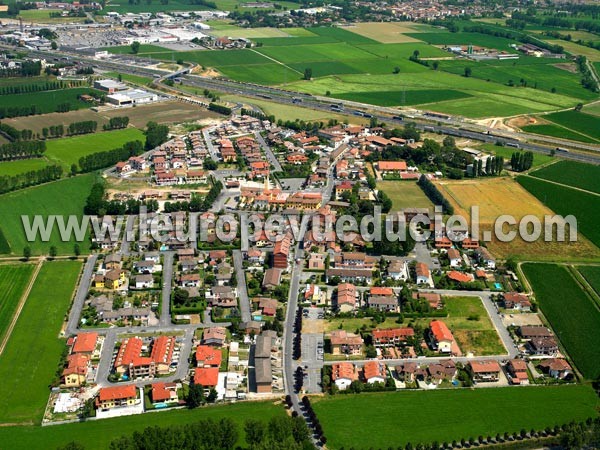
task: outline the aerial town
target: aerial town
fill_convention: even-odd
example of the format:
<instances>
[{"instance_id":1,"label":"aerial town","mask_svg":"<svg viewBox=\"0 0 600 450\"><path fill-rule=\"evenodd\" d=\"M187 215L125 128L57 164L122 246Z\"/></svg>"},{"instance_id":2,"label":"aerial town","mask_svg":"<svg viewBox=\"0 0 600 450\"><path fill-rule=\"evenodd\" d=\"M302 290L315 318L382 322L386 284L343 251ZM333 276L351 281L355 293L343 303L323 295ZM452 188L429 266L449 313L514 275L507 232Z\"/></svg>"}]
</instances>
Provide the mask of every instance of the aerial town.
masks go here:
<instances>
[{"instance_id":1,"label":"aerial town","mask_svg":"<svg viewBox=\"0 0 600 450\"><path fill-rule=\"evenodd\" d=\"M598 229L600 158L600 8L591 2L342 1L132 1L126 2L45 2L0 4L0 291L0 448L15 449L356 449L600 449L600 237Z\"/></svg>"}]
</instances>

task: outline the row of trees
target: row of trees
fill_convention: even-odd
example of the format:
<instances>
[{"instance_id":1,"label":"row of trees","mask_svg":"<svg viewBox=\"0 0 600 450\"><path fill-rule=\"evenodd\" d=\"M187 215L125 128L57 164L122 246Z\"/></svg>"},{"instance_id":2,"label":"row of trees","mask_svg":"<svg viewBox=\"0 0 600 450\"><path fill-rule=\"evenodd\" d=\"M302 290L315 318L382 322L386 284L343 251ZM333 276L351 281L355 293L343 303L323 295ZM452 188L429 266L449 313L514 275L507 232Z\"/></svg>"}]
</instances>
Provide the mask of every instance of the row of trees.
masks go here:
<instances>
[{"instance_id":1,"label":"row of trees","mask_svg":"<svg viewBox=\"0 0 600 450\"><path fill-rule=\"evenodd\" d=\"M498 175L502 172L504 164L504 160L502 156L496 157L491 157L491 156L486 159L485 167L482 159L478 159L474 160L473 165L473 169L471 173L473 177L489 176Z\"/></svg>"},{"instance_id":2,"label":"row of trees","mask_svg":"<svg viewBox=\"0 0 600 450\"><path fill-rule=\"evenodd\" d=\"M110 130L126 128L128 126L129 122L129 117L125 116L118 116L109 119L109 123L104 125L103 128L105 131Z\"/></svg>"},{"instance_id":3,"label":"row of trees","mask_svg":"<svg viewBox=\"0 0 600 450\"><path fill-rule=\"evenodd\" d=\"M268 120L272 123L275 123L276 119L274 115L270 115L268 116L260 112L255 110L242 108L241 110L241 114L244 115L250 116L256 118L260 120Z\"/></svg>"},{"instance_id":4,"label":"row of trees","mask_svg":"<svg viewBox=\"0 0 600 450\"><path fill-rule=\"evenodd\" d=\"M0 70L0 77L22 77L39 76L41 72L41 61L36 61L24 60L19 67L12 68L8 68Z\"/></svg>"},{"instance_id":5,"label":"row of trees","mask_svg":"<svg viewBox=\"0 0 600 450\"><path fill-rule=\"evenodd\" d=\"M511 167L513 171L521 172L530 169L532 166L534 157L533 152L529 151L524 152L514 152L511 157Z\"/></svg>"},{"instance_id":6,"label":"row of trees","mask_svg":"<svg viewBox=\"0 0 600 450\"><path fill-rule=\"evenodd\" d=\"M19 130L12 126L5 123L0 123L0 134L4 135L8 139L12 141L21 140L26 140L30 139L33 134L33 130Z\"/></svg>"},{"instance_id":7,"label":"row of trees","mask_svg":"<svg viewBox=\"0 0 600 450\"><path fill-rule=\"evenodd\" d=\"M27 84L23 84L0 86L0 95L5 95L29 93L40 92L54 90L58 90L76 87L81 87L87 84L86 82L77 80L68 82L60 81L50 81Z\"/></svg>"},{"instance_id":8,"label":"row of trees","mask_svg":"<svg viewBox=\"0 0 600 450\"><path fill-rule=\"evenodd\" d=\"M600 88L590 69L585 56L579 55L576 60L577 66L582 76L581 83L583 87L592 91L593 92L599 92Z\"/></svg>"},{"instance_id":9,"label":"row of trees","mask_svg":"<svg viewBox=\"0 0 600 450\"><path fill-rule=\"evenodd\" d=\"M454 214L454 210L452 205L450 203L437 188L425 175L421 175L417 183L421 188L434 205L441 205L444 213L450 215Z\"/></svg>"},{"instance_id":10,"label":"row of trees","mask_svg":"<svg viewBox=\"0 0 600 450\"><path fill-rule=\"evenodd\" d=\"M46 145L44 141L17 141L0 145L0 161L5 160L9 160L26 159L40 157L42 156L46 149Z\"/></svg>"},{"instance_id":11,"label":"row of trees","mask_svg":"<svg viewBox=\"0 0 600 450\"><path fill-rule=\"evenodd\" d=\"M0 194L40 184L51 181L57 180L61 178L63 171L62 167L58 165L51 165L38 170L22 173L17 175L9 176L8 175L0 176Z\"/></svg>"},{"instance_id":12,"label":"row of trees","mask_svg":"<svg viewBox=\"0 0 600 450\"><path fill-rule=\"evenodd\" d=\"M209 105L208 109L215 112L225 115L230 115L232 111L232 109L226 106L217 104L212 102Z\"/></svg>"},{"instance_id":13,"label":"row of trees","mask_svg":"<svg viewBox=\"0 0 600 450\"><path fill-rule=\"evenodd\" d=\"M125 143L122 148L117 148L112 150L94 153L83 157L79 159L79 168L80 172L84 173L103 168L116 164L117 162L126 160L132 156L136 156L142 153L144 149L141 141L136 140Z\"/></svg>"},{"instance_id":14,"label":"row of trees","mask_svg":"<svg viewBox=\"0 0 600 450\"><path fill-rule=\"evenodd\" d=\"M97 130L97 121L81 121L79 122L75 122L70 124L67 129L67 133L70 135L75 135L93 133Z\"/></svg>"},{"instance_id":15,"label":"row of trees","mask_svg":"<svg viewBox=\"0 0 600 450\"><path fill-rule=\"evenodd\" d=\"M10 118L27 116L31 115L44 114L50 112L67 112L71 110L72 106L70 102L65 102L54 105L54 109L50 111L45 110L37 105L33 104L29 105L13 106L5 107L0 107L0 119L6 118Z\"/></svg>"}]
</instances>

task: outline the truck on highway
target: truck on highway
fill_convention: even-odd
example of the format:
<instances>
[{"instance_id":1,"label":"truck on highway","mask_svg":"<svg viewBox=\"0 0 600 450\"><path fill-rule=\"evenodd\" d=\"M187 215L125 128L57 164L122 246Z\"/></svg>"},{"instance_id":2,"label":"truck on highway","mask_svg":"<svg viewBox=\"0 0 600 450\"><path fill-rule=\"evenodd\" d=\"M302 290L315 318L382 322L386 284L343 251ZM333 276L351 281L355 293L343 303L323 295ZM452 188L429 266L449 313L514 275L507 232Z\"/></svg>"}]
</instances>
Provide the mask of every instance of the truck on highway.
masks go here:
<instances>
[{"instance_id":1,"label":"truck on highway","mask_svg":"<svg viewBox=\"0 0 600 450\"><path fill-rule=\"evenodd\" d=\"M556 147L555 151L556 150L558 152L569 153L569 150L561 147Z\"/></svg>"}]
</instances>

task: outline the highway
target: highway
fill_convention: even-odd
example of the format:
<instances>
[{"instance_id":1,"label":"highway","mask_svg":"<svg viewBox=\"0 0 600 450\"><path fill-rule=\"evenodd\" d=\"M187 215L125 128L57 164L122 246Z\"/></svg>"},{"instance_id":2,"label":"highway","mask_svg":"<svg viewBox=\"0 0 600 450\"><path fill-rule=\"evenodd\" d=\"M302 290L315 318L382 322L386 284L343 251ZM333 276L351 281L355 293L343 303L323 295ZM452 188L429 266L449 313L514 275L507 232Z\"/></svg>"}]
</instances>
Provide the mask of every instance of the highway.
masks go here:
<instances>
[{"instance_id":1,"label":"highway","mask_svg":"<svg viewBox=\"0 0 600 450\"><path fill-rule=\"evenodd\" d=\"M154 78L156 83L168 78L181 78L186 85L230 94L269 100L273 102L332 112L331 104L343 105L345 114L361 116L370 115L387 124L401 125L407 122L415 123L416 127L423 131L437 132L448 135L490 143L498 143L517 145L522 149L547 154L558 147L590 152L593 153L559 152L561 158L600 165L600 146L533 134L512 132L493 129L467 121L462 118L449 116L441 117L428 115L424 112L414 110L406 111L399 109L377 106L344 100L321 97L285 89L244 82L186 74L192 67L169 73L121 61L99 60L77 53L31 51L30 55L48 58L55 58L61 56L75 57L81 61L85 61L97 68ZM165 85L164 88L191 98L189 93ZM137 57L136 60L140 65L145 59ZM405 118L399 118L402 113Z\"/></svg>"}]
</instances>

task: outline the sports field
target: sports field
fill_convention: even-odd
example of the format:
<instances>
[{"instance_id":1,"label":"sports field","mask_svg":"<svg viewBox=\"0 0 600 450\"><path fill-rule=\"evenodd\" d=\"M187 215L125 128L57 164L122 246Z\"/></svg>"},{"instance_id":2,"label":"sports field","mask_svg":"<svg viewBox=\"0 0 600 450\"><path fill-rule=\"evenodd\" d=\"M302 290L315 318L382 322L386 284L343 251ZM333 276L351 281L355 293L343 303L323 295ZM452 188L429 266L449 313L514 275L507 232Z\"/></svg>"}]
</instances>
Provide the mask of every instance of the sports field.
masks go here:
<instances>
[{"instance_id":1,"label":"sports field","mask_svg":"<svg viewBox=\"0 0 600 450\"><path fill-rule=\"evenodd\" d=\"M429 199L424 193L422 189L413 181L377 181L377 188L385 192L392 201L392 212L399 211L405 208L417 207L418 208L429 208L432 213L433 211L433 205Z\"/></svg>"},{"instance_id":2,"label":"sports field","mask_svg":"<svg viewBox=\"0 0 600 450\"><path fill-rule=\"evenodd\" d=\"M33 264L19 264L17 265L0 265L0 342L1 342L13 317L20 299L30 279L34 269Z\"/></svg>"},{"instance_id":3,"label":"sports field","mask_svg":"<svg viewBox=\"0 0 600 450\"><path fill-rule=\"evenodd\" d=\"M562 160L530 173L530 175L539 178L552 181L582 189L600 194L600 166L575 162L571 161Z\"/></svg>"},{"instance_id":4,"label":"sports field","mask_svg":"<svg viewBox=\"0 0 600 450\"><path fill-rule=\"evenodd\" d=\"M79 100L78 96L82 94L86 94L90 92L91 88L71 88L59 90L20 94L1 95L2 107L19 107L27 105L36 105L39 113L51 113L56 111L57 105L69 102L71 110L89 108L90 104Z\"/></svg>"},{"instance_id":5,"label":"sports field","mask_svg":"<svg viewBox=\"0 0 600 450\"><path fill-rule=\"evenodd\" d=\"M577 219L578 231L590 240L597 246L600 246L600 228L598 225L600 218L600 197L595 195L570 188L550 183L543 180L529 176L520 176L516 179L521 185L535 196L546 205L558 214L565 216L571 214ZM592 254L588 256L582 253L581 257L590 258L597 255L597 251L595 249Z\"/></svg>"},{"instance_id":6,"label":"sports field","mask_svg":"<svg viewBox=\"0 0 600 450\"><path fill-rule=\"evenodd\" d=\"M74 261L45 262L36 280L2 356L0 356L0 375L4 381L0 385L0 423L40 423L49 393L48 386L53 380L65 342L58 337L64 317L68 310L81 267L81 262Z\"/></svg>"},{"instance_id":7,"label":"sports field","mask_svg":"<svg viewBox=\"0 0 600 450\"><path fill-rule=\"evenodd\" d=\"M235 446L242 446L246 445L243 427L245 421L249 419L258 419L266 422L273 417L286 415L283 408L270 402L242 402L240 403L205 407L192 410L186 409L108 419L63 425L44 427L38 426L6 427L0 427L0 439L10 450L27 450L44 448L53 449L73 441L82 444L86 450L106 450L111 442L122 435L130 435L137 431L141 432L144 428L152 426L165 426L186 424L205 419L211 418L217 420L228 417L238 423L239 439Z\"/></svg>"},{"instance_id":8,"label":"sports field","mask_svg":"<svg viewBox=\"0 0 600 450\"><path fill-rule=\"evenodd\" d=\"M439 188L453 205L456 213L466 217L470 223L471 208L475 206L479 207L479 222L482 231L488 230L493 231L493 225L498 217L505 214L514 217L517 222L524 216L530 214L540 218L548 214L552 215L553 211L511 178L507 177L493 177L474 180L445 180L437 183ZM518 237L510 242L501 242L492 234L492 240L488 243L488 247L496 257L502 257L513 256L528 259L544 259L549 260L579 258L589 258L600 257L600 250L587 240L580 237L577 242L559 242L555 240L545 243L543 233L536 242L526 242ZM560 210L553 209L561 215ZM554 204L548 204L552 209ZM505 226L505 232L510 230ZM515 225L511 230L517 230ZM583 231L580 223L579 230Z\"/></svg>"},{"instance_id":9,"label":"sports field","mask_svg":"<svg viewBox=\"0 0 600 450\"><path fill-rule=\"evenodd\" d=\"M597 379L600 375L600 347L590 344L590 342L600 342L600 311L593 301L585 292L569 272L566 267L552 264L539 264L525 263L522 267L524 273L531 285L543 314L547 318L567 352L583 376L589 379Z\"/></svg>"},{"instance_id":10,"label":"sports field","mask_svg":"<svg viewBox=\"0 0 600 450\"><path fill-rule=\"evenodd\" d=\"M341 395L313 399L312 404L328 440L327 445L330 449L353 448L387 448L419 443L446 442L474 437L501 434L505 432L518 432L522 429L538 429L597 416L598 398L590 386L539 387L413 391L406 391L390 393L363 393L359 395ZM365 421L367 419L369 432L365 432ZM518 411L518 414L507 414L507 411ZM369 411L366 415L359 411Z\"/></svg>"},{"instance_id":11,"label":"sports field","mask_svg":"<svg viewBox=\"0 0 600 450\"><path fill-rule=\"evenodd\" d=\"M33 254L48 254L50 246L56 246L59 254L72 254L75 241L63 242L57 229L51 234L49 242L42 242L39 235L35 242L27 242L22 222L21 215L29 216L32 221L34 215L40 215L45 219L51 214L67 216L74 215L81 217L86 199L92 186L95 175L87 174L17 191L0 196L0 216L2 220L0 224L1 231L9 244L13 254L20 256L25 246L30 246ZM82 253L89 251L89 240L86 233L86 238L80 245Z\"/></svg>"},{"instance_id":12,"label":"sports field","mask_svg":"<svg viewBox=\"0 0 600 450\"><path fill-rule=\"evenodd\" d=\"M49 140L45 154L48 159L63 165L69 171L71 164L77 164L80 158L91 154L114 149L120 147L127 142L132 141L139 140L143 142L145 138L143 132L135 128L126 128L126 129L103 132L99 132L92 134Z\"/></svg>"}]
</instances>

